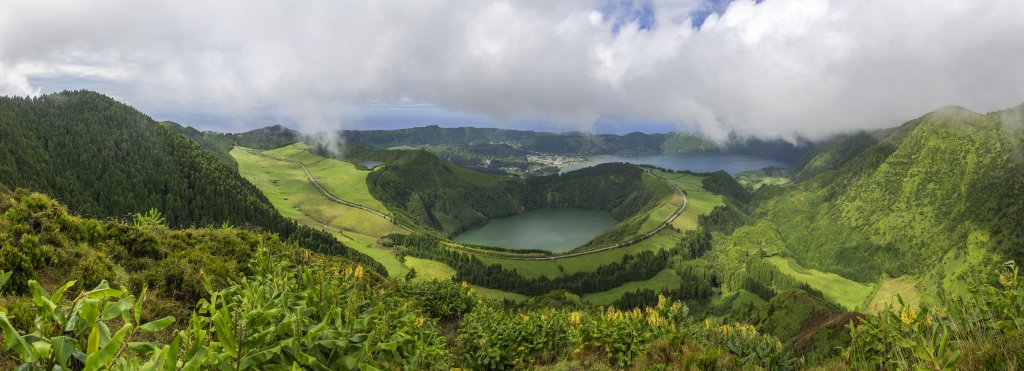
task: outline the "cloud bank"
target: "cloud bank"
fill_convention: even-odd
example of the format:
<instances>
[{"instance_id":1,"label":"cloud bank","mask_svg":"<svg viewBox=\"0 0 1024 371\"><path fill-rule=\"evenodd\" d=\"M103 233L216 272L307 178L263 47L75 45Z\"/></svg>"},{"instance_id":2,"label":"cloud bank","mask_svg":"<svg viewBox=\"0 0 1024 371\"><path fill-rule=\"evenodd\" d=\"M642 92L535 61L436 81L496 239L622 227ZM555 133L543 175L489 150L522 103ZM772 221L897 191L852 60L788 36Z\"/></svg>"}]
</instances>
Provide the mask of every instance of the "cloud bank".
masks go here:
<instances>
[{"instance_id":1,"label":"cloud bank","mask_svg":"<svg viewBox=\"0 0 1024 371\"><path fill-rule=\"evenodd\" d=\"M737 0L726 5L695 0L630 2L586 1L263 1L166 1L101 0L93 2L16 0L0 3L0 95L31 95L83 81L146 111L237 117L240 126L262 126L252 117L288 120L308 131L327 130L358 121L369 105L408 102L429 103L449 110L511 122L517 119L546 120L553 128L589 130L597 120L646 120L672 123L719 138L732 131L770 137L819 136L856 129L892 126L948 103L986 112L1024 102L1024 1L868 0Z\"/></svg>"}]
</instances>

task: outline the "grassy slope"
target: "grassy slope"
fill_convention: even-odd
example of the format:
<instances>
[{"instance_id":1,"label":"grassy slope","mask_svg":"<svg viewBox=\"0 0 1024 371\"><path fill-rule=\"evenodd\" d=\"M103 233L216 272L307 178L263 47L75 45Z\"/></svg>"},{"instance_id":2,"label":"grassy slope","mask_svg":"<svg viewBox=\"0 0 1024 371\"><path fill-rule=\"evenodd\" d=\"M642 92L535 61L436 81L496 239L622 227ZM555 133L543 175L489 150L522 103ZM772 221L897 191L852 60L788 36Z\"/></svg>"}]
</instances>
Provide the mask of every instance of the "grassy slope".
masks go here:
<instances>
[{"instance_id":1,"label":"grassy slope","mask_svg":"<svg viewBox=\"0 0 1024 371\"><path fill-rule=\"evenodd\" d=\"M414 280L449 280L457 273L454 269L443 263L431 260L405 256L405 263L408 267L416 270L416 275Z\"/></svg>"},{"instance_id":2,"label":"grassy slope","mask_svg":"<svg viewBox=\"0 0 1024 371\"><path fill-rule=\"evenodd\" d=\"M832 273L824 272L813 269L806 269L791 259L774 256L765 259L777 267L781 272L799 280L822 292L826 298L850 310L862 308L874 290L874 284L864 284L853 281Z\"/></svg>"},{"instance_id":3,"label":"grassy slope","mask_svg":"<svg viewBox=\"0 0 1024 371\"><path fill-rule=\"evenodd\" d=\"M304 163L312 174L330 193L344 200L359 204L381 212L387 212L386 207L370 194L366 184L366 178L369 171L360 170L353 164L338 160L324 158L308 152L308 147L303 143L298 143L266 152L266 154L276 157L297 161Z\"/></svg>"},{"instance_id":4,"label":"grassy slope","mask_svg":"<svg viewBox=\"0 0 1024 371\"><path fill-rule=\"evenodd\" d=\"M610 305L626 293L638 290L649 289L657 291L665 289L672 289L677 288L683 283L681 278L677 275L673 269L665 269L650 279L642 281L638 281L628 282L615 288L605 291L587 294L582 297L595 305Z\"/></svg>"},{"instance_id":5,"label":"grassy slope","mask_svg":"<svg viewBox=\"0 0 1024 371\"><path fill-rule=\"evenodd\" d=\"M917 307L921 302L920 292L916 288L917 281L912 277L904 276L898 278L890 279L883 281L864 307L864 312L871 314L877 314L888 308L899 308L898 297L902 297L904 304L913 307Z\"/></svg>"},{"instance_id":6,"label":"grassy slope","mask_svg":"<svg viewBox=\"0 0 1024 371\"><path fill-rule=\"evenodd\" d=\"M378 237L391 233L402 232L402 230L379 216L366 211L342 205L329 201L315 190L302 170L294 164L275 160L249 153L247 149L236 147L230 153L239 164L239 172L262 191L281 214L304 224L320 229L326 229L334 233L339 240L382 263L392 277L403 277L408 271L408 267L399 262L392 251L376 247L375 241Z\"/></svg>"},{"instance_id":7,"label":"grassy slope","mask_svg":"<svg viewBox=\"0 0 1024 371\"><path fill-rule=\"evenodd\" d=\"M654 171L658 176L667 179L685 192L687 196L688 202L686 211L678 217L673 223L674 227L681 230L697 229L697 220L699 215L710 213L714 207L725 204L722 196L714 194L705 190L702 185L703 177L686 174L667 173L659 171Z\"/></svg>"}]
</instances>

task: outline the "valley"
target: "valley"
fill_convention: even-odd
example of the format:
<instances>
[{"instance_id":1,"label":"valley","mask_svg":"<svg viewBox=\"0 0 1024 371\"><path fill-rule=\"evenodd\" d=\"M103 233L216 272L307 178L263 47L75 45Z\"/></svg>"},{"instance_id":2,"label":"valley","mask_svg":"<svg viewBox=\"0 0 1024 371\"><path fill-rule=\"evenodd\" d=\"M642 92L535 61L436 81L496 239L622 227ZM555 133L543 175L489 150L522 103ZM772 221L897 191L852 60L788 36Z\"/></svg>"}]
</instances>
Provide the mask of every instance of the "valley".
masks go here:
<instances>
[{"instance_id":1,"label":"valley","mask_svg":"<svg viewBox=\"0 0 1024 371\"><path fill-rule=\"evenodd\" d=\"M153 315L185 318L192 303L212 293L202 280L235 293L272 277L281 282L302 275L330 274L331 291L360 303L356 297L390 292L390 301L357 305L395 314L395 305L423 309L410 319L426 334L445 321L460 348L430 345L437 353L483 351L466 342L467 336L492 338L497 331L526 331L495 319L516 315L571 323L575 315L602 326L630 317L638 331L682 331L691 336L708 331L747 333L739 342L745 347L726 351L729 357L750 356L744 365L791 369L798 358L822 366L849 356L871 365L867 349L886 343L892 349L904 348L885 339L868 340L864 331L885 331L889 336L925 336L931 326L1012 337L989 323L1020 318L1013 306L987 313L995 302L1019 294L1015 266L1006 261L1021 260L1024 236L1016 224L1024 207L1024 135L1013 121L1024 105L984 115L953 107L932 112L892 129L848 134L817 143L797 162L735 153L611 155L608 148L581 152L539 152L547 135L460 129L469 138L486 132L517 150L530 146L531 156L619 156L602 158L645 162L637 158L663 159L652 164L595 163L594 166L515 176L474 171L401 140L387 150L353 143L334 152L280 126L230 134L203 132L164 121L162 124L97 93L62 93L58 101L0 100L0 107L23 107L20 112L63 112L69 99L89 108L77 112L84 119L51 121L28 114L19 120L3 119L6 172L0 172L0 282L14 295L0 298L15 332L28 326L24 293L58 289L66 271L90 285L123 284L133 290L150 287L158 305ZM107 154L104 140L77 133L87 128L146 139ZM97 165L88 169L75 168L73 148L95 148ZM472 146L477 152L485 143L447 138L429 144L449 148ZM720 347L713 340L676 340L700 349ZM987 338L962 333L961 345L989 344ZM612 137L601 139L618 151L630 148ZM677 316L665 330L658 316ZM106 215L99 221L69 211ZM71 249L72 259L58 257L59 249ZM302 267L309 263L329 270L313 272ZM768 344L772 354L751 356ZM579 144L572 134L554 138ZM151 188L167 192L165 197L152 197ZM55 200L26 188L54 193Z\"/></svg>"}]
</instances>

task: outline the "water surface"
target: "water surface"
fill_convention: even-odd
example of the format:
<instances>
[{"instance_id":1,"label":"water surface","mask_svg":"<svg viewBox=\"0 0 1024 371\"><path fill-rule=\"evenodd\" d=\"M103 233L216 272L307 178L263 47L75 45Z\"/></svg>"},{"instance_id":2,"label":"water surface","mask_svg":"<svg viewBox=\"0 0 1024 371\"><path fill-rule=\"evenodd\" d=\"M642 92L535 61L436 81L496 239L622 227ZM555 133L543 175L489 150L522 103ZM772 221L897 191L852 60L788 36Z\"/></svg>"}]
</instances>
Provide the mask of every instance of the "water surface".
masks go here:
<instances>
[{"instance_id":1,"label":"water surface","mask_svg":"<svg viewBox=\"0 0 1024 371\"><path fill-rule=\"evenodd\" d=\"M588 242L617 223L610 213L603 211L572 208L534 209L511 217L493 219L483 226L462 233L454 237L454 241L478 245L493 246L519 250L530 249L546 250L557 253L569 251Z\"/></svg>"},{"instance_id":2,"label":"water surface","mask_svg":"<svg viewBox=\"0 0 1024 371\"><path fill-rule=\"evenodd\" d=\"M738 154L718 153L689 153L687 154L670 154L627 156L601 156L587 161L572 163L563 168L561 172L566 172L580 169L604 163L615 162L625 162L637 164L646 164L673 170L687 170L697 172L712 172L720 170L724 170L732 175L746 171L756 170L771 166L782 167L789 167L788 163L770 159Z\"/></svg>"},{"instance_id":3,"label":"water surface","mask_svg":"<svg viewBox=\"0 0 1024 371\"><path fill-rule=\"evenodd\" d=\"M368 168L372 169L383 164L383 162L375 161L364 161L362 162L358 162L357 164L365 167Z\"/></svg>"}]
</instances>

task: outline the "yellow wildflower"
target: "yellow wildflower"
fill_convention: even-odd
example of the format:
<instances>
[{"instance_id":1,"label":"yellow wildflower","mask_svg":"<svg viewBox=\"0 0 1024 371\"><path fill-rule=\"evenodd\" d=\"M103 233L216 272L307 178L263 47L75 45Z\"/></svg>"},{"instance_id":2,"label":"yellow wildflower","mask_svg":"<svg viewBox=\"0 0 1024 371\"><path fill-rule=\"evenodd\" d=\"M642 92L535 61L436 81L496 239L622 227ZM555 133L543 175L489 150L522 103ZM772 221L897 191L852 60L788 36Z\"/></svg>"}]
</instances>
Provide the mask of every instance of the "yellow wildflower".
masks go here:
<instances>
[{"instance_id":1,"label":"yellow wildflower","mask_svg":"<svg viewBox=\"0 0 1024 371\"><path fill-rule=\"evenodd\" d=\"M419 328L423 327L424 323L425 325L426 320L424 317L420 316L415 319L415 325Z\"/></svg>"},{"instance_id":2,"label":"yellow wildflower","mask_svg":"<svg viewBox=\"0 0 1024 371\"><path fill-rule=\"evenodd\" d=\"M344 272L344 276L347 278L351 276L353 271L352 268L353 267L346 267L345 271Z\"/></svg>"},{"instance_id":3,"label":"yellow wildflower","mask_svg":"<svg viewBox=\"0 0 1024 371\"><path fill-rule=\"evenodd\" d=\"M469 286L467 282L466 281L462 281L461 283L461 287L464 289L467 289Z\"/></svg>"},{"instance_id":4,"label":"yellow wildflower","mask_svg":"<svg viewBox=\"0 0 1024 371\"><path fill-rule=\"evenodd\" d=\"M662 323L662 319L658 313L656 312L650 312L650 313L647 318L648 324L652 327L657 327Z\"/></svg>"},{"instance_id":5,"label":"yellow wildflower","mask_svg":"<svg viewBox=\"0 0 1024 371\"><path fill-rule=\"evenodd\" d=\"M917 311L911 308L904 307L900 314L900 319L902 323L907 324L913 324L917 317Z\"/></svg>"},{"instance_id":6,"label":"yellow wildflower","mask_svg":"<svg viewBox=\"0 0 1024 371\"><path fill-rule=\"evenodd\" d=\"M931 312L925 315L925 322L929 325L931 325L933 321Z\"/></svg>"},{"instance_id":7,"label":"yellow wildflower","mask_svg":"<svg viewBox=\"0 0 1024 371\"><path fill-rule=\"evenodd\" d=\"M579 325L581 322L581 313L577 311L575 311L570 314L570 322L574 325Z\"/></svg>"},{"instance_id":8,"label":"yellow wildflower","mask_svg":"<svg viewBox=\"0 0 1024 371\"><path fill-rule=\"evenodd\" d=\"M1000 284L1005 288L1010 288L1014 281L1013 272L1009 271L1004 271L999 277L998 279Z\"/></svg>"},{"instance_id":9,"label":"yellow wildflower","mask_svg":"<svg viewBox=\"0 0 1024 371\"><path fill-rule=\"evenodd\" d=\"M353 275L354 273L355 278L360 279L363 277L364 271L363 267L361 265L357 265L355 269Z\"/></svg>"},{"instance_id":10,"label":"yellow wildflower","mask_svg":"<svg viewBox=\"0 0 1024 371\"><path fill-rule=\"evenodd\" d=\"M521 315L523 322L528 322L530 317L527 315Z\"/></svg>"},{"instance_id":11,"label":"yellow wildflower","mask_svg":"<svg viewBox=\"0 0 1024 371\"><path fill-rule=\"evenodd\" d=\"M543 322L547 320L547 319L546 315L542 314L541 313L540 318L541 322Z\"/></svg>"},{"instance_id":12,"label":"yellow wildflower","mask_svg":"<svg viewBox=\"0 0 1024 371\"><path fill-rule=\"evenodd\" d=\"M658 301L657 308L660 309L664 309L667 304L668 300L669 299L662 294L658 294Z\"/></svg>"}]
</instances>

